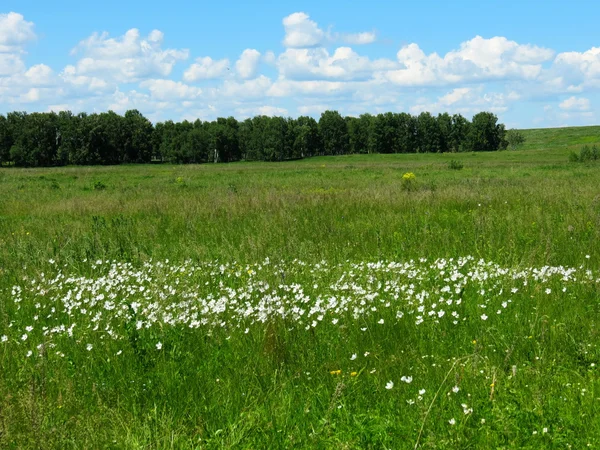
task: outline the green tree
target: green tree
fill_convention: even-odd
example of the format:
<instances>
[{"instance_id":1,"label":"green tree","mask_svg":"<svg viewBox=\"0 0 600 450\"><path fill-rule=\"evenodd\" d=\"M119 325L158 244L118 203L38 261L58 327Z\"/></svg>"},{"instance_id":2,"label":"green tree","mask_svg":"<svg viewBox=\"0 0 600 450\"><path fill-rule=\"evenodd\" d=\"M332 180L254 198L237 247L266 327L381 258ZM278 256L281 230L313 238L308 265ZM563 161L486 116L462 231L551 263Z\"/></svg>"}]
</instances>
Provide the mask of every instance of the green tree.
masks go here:
<instances>
[{"instance_id":1,"label":"green tree","mask_svg":"<svg viewBox=\"0 0 600 450\"><path fill-rule=\"evenodd\" d=\"M4 163L8 163L10 160L10 150L13 144L12 135L9 126L9 122L5 116L0 115L0 166Z\"/></svg>"},{"instance_id":2,"label":"green tree","mask_svg":"<svg viewBox=\"0 0 600 450\"><path fill-rule=\"evenodd\" d=\"M373 124L375 117L370 114L363 114L358 117L346 117L345 119L347 123L349 146L348 152L354 154L358 153L362 154L371 152L371 135L373 132Z\"/></svg>"},{"instance_id":3,"label":"green tree","mask_svg":"<svg viewBox=\"0 0 600 450\"><path fill-rule=\"evenodd\" d=\"M429 112L422 112L417 118L417 139L419 152L424 153L433 152L431 153L436 153L440 152L442 148L441 143L441 134L438 122Z\"/></svg>"},{"instance_id":4,"label":"green tree","mask_svg":"<svg viewBox=\"0 0 600 450\"><path fill-rule=\"evenodd\" d=\"M137 110L130 110L125 113L123 120L124 150L124 154L122 158L123 162L147 163L151 161L152 153L152 136L154 129L153 124Z\"/></svg>"},{"instance_id":5,"label":"green tree","mask_svg":"<svg viewBox=\"0 0 600 450\"><path fill-rule=\"evenodd\" d=\"M295 157L299 157L302 158L311 156L320 153L319 131L317 122L314 118L307 116L300 116L295 122L296 131L294 137L294 141L293 145Z\"/></svg>"},{"instance_id":6,"label":"green tree","mask_svg":"<svg viewBox=\"0 0 600 450\"><path fill-rule=\"evenodd\" d=\"M230 117L228 118L219 118L215 121L211 123L209 127L211 139L212 156L209 161L216 162L230 162L239 160L241 156L238 134L239 124L235 118Z\"/></svg>"},{"instance_id":7,"label":"green tree","mask_svg":"<svg viewBox=\"0 0 600 450\"><path fill-rule=\"evenodd\" d=\"M452 115L452 120L450 136L450 151L455 152L461 152L467 150L467 141L469 136L470 130L470 124L468 120L459 114Z\"/></svg>"},{"instance_id":8,"label":"green tree","mask_svg":"<svg viewBox=\"0 0 600 450\"><path fill-rule=\"evenodd\" d=\"M401 113L397 115L397 124L398 130L396 146L397 146L397 152L402 153L416 153L418 148L417 133L417 119L409 114L407 113Z\"/></svg>"},{"instance_id":9,"label":"green tree","mask_svg":"<svg viewBox=\"0 0 600 450\"><path fill-rule=\"evenodd\" d=\"M349 143L348 130L346 122L338 111L331 111L329 110L322 113L319 122L319 133L322 141L323 149L323 154L328 155L339 155L348 153Z\"/></svg>"},{"instance_id":10,"label":"green tree","mask_svg":"<svg viewBox=\"0 0 600 450\"><path fill-rule=\"evenodd\" d=\"M493 151L505 148L507 144L505 138L505 128L503 124L498 124L498 119L496 115L490 112L480 112L473 117L468 138L468 146L471 151Z\"/></svg>"},{"instance_id":11,"label":"green tree","mask_svg":"<svg viewBox=\"0 0 600 450\"><path fill-rule=\"evenodd\" d=\"M30 114L25 114L15 117L13 132L14 140L10 152L10 158L16 165L32 167L39 166L51 166L57 164L57 159L58 145L60 136L58 128L58 116L54 113L34 113Z\"/></svg>"},{"instance_id":12,"label":"green tree","mask_svg":"<svg viewBox=\"0 0 600 450\"><path fill-rule=\"evenodd\" d=\"M439 132L439 152L450 152L452 145L451 139L452 131L452 117L447 113L438 114L436 119L437 121Z\"/></svg>"}]
</instances>

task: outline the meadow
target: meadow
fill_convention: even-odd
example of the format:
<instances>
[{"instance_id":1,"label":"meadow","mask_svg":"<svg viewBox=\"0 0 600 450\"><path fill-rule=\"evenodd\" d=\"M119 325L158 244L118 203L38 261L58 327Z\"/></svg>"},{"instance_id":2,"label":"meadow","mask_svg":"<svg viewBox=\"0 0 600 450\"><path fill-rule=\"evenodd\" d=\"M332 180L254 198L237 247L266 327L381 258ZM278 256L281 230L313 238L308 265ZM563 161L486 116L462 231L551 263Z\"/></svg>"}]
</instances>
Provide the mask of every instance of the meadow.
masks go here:
<instances>
[{"instance_id":1,"label":"meadow","mask_svg":"<svg viewBox=\"0 0 600 450\"><path fill-rule=\"evenodd\" d=\"M523 130L527 142L518 150L497 152L319 157L290 162L187 165L138 165L0 170L0 448L596 448L600 446L599 318L600 163L569 163L569 152L600 142L600 126L546 130Z\"/></svg>"}]
</instances>

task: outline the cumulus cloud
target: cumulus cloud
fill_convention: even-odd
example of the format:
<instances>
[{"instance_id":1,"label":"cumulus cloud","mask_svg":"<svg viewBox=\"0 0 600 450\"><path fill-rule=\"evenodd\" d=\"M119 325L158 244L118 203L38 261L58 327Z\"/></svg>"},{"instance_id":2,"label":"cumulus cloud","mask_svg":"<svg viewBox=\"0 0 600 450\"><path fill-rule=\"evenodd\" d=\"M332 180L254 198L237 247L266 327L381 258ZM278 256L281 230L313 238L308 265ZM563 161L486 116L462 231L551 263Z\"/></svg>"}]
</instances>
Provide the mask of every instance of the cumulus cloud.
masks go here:
<instances>
[{"instance_id":1,"label":"cumulus cloud","mask_svg":"<svg viewBox=\"0 0 600 450\"><path fill-rule=\"evenodd\" d=\"M580 92L584 89L590 87L600 87L600 47L594 47L584 52L565 52L558 54L554 62L553 72L555 75L554 83L562 88L571 92Z\"/></svg>"},{"instance_id":2,"label":"cumulus cloud","mask_svg":"<svg viewBox=\"0 0 600 450\"><path fill-rule=\"evenodd\" d=\"M417 44L413 43L403 47L397 54L397 60L402 65L401 69L385 72L382 77L396 84L407 86L441 85L465 82L494 80L499 79L519 79L534 80L542 73L542 63L551 59L554 51L545 48L529 45L522 45L502 37L495 37L488 39L478 36L472 39L462 43L458 50L451 51L442 57L435 53L426 55Z\"/></svg>"},{"instance_id":3,"label":"cumulus cloud","mask_svg":"<svg viewBox=\"0 0 600 450\"><path fill-rule=\"evenodd\" d=\"M310 104L312 105L307 105L297 106L297 110L300 115L319 115L323 112L328 110L336 109L328 105L320 104Z\"/></svg>"},{"instance_id":4,"label":"cumulus cloud","mask_svg":"<svg viewBox=\"0 0 600 450\"><path fill-rule=\"evenodd\" d=\"M18 73L22 73L26 68L25 64L21 58L19 54L5 53L0 53L0 77L4 77L13 75Z\"/></svg>"},{"instance_id":5,"label":"cumulus cloud","mask_svg":"<svg viewBox=\"0 0 600 450\"><path fill-rule=\"evenodd\" d=\"M296 95L306 95L313 96L330 95L353 89L352 86L347 83L336 81L307 80L303 81L289 80L284 78L280 78L274 82L267 92L267 95L275 97L288 97Z\"/></svg>"},{"instance_id":6,"label":"cumulus cloud","mask_svg":"<svg viewBox=\"0 0 600 450\"><path fill-rule=\"evenodd\" d=\"M152 79L150 80L146 80L140 83L140 87L149 90L153 99L162 100L184 99L189 100L198 98L202 93L202 89L184 84L184 83L166 79Z\"/></svg>"},{"instance_id":7,"label":"cumulus cloud","mask_svg":"<svg viewBox=\"0 0 600 450\"><path fill-rule=\"evenodd\" d=\"M283 46L293 48L306 48L316 46L322 43L326 39L327 35L323 30L319 28L316 22L312 21L306 13L302 12L297 12L286 16L283 20L283 24L285 32L285 36L283 40Z\"/></svg>"},{"instance_id":8,"label":"cumulus cloud","mask_svg":"<svg viewBox=\"0 0 600 450\"><path fill-rule=\"evenodd\" d=\"M184 80L188 82L194 82L200 80L214 79L223 77L229 70L230 63L228 59L214 60L210 57L197 58L195 63L190 66L184 73Z\"/></svg>"},{"instance_id":9,"label":"cumulus cloud","mask_svg":"<svg viewBox=\"0 0 600 450\"><path fill-rule=\"evenodd\" d=\"M31 67L23 73L23 79L28 85L39 86L46 86L55 84L57 80L53 71L50 67L44 64L39 64Z\"/></svg>"},{"instance_id":10,"label":"cumulus cloud","mask_svg":"<svg viewBox=\"0 0 600 450\"><path fill-rule=\"evenodd\" d=\"M267 95L268 92L272 85L271 79L263 75L262 75L254 79L245 80L241 82L234 80L226 80L221 84L223 85L210 89L210 96L216 100L233 98L234 99L250 99L261 98Z\"/></svg>"},{"instance_id":11,"label":"cumulus cloud","mask_svg":"<svg viewBox=\"0 0 600 450\"><path fill-rule=\"evenodd\" d=\"M483 87L463 87L456 88L437 98L437 100L432 102L425 98L420 99L410 108L410 112L414 114L418 114L422 112L430 112L434 114L446 112L468 115L484 110L493 112L498 114L507 111L510 103L516 100L515 93L506 94L501 92L484 92Z\"/></svg>"},{"instance_id":12,"label":"cumulus cloud","mask_svg":"<svg viewBox=\"0 0 600 450\"><path fill-rule=\"evenodd\" d=\"M124 35L117 38L110 38L106 32L100 34L94 33L89 37L78 44L72 51L72 55L78 55L82 56L69 72L74 75L92 77L100 77L108 82L113 81L121 83L135 82L156 76L165 77L169 75L176 63L188 58L188 50L162 49L163 33L157 30L152 31L146 38L141 38L139 30L134 28L127 31Z\"/></svg>"},{"instance_id":13,"label":"cumulus cloud","mask_svg":"<svg viewBox=\"0 0 600 450\"><path fill-rule=\"evenodd\" d=\"M560 109L567 111L589 111L591 108L591 104L589 99L581 97L579 98L573 96L566 99L559 104Z\"/></svg>"},{"instance_id":14,"label":"cumulus cloud","mask_svg":"<svg viewBox=\"0 0 600 450\"><path fill-rule=\"evenodd\" d=\"M34 24L31 22L25 21L23 15L13 12L6 14L0 14L0 53L17 52L23 50L24 45L36 38L34 31Z\"/></svg>"},{"instance_id":15,"label":"cumulus cloud","mask_svg":"<svg viewBox=\"0 0 600 450\"><path fill-rule=\"evenodd\" d=\"M347 80L372 78L374 71L391 69L397 66L393 61L382 59L372 61L367 57L361 56L349 47L338 47L331 56L325 48L303 49L287 49L279 56L277 66L281 75L289 79L330 79Z\"/></svg>"},{"instance_id":16,"label":"cumulus cloud","mask_svg":"<svg viewBox=\"0 0 600 450\"><path fill-rule=\"evenodd\" d=\"M103 79L98 77L81 75L78 74L76 67L69 65L63 69L60 75L65 84L71 87L74 91L81 92L101 93L115 90L116 88L116 83L112 82L110 83Z\"/></svg>"},{"instance_id":17,"label":"cumulus cloud","mask_svg":"<svg viewBox=\"0 0 600 450\"><path fill-rule=\"evenodd\" d=\"M236 69L237 73L240 77L245 79L249 78L254 77L257 71L261 56L260 52L254 49L245 49L242 53L240 57L236 63Z\"/></svg>"},{"instance_id":18,"label":"cumulus cloud","mask_svg":"<svg viewBox=\"0 0 600 450\"><path fill-rule=\"evenodd\" d=\"M7 77L22 73L26 70L26 66L22 58L26 44L34 40L36 36L33 30L34 26L32 22L25 21L23 15L11 12L7 14L0 14L0 77Z\"/></svg>"}]
</instances>

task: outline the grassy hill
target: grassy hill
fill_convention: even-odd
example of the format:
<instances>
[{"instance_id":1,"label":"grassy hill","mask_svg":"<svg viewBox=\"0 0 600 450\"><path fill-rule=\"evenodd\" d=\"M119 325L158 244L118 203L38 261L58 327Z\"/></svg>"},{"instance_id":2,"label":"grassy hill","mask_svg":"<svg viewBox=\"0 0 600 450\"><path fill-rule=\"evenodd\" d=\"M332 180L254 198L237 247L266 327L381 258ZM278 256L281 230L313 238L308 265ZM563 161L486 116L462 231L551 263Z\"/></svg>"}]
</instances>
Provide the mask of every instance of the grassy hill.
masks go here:
<instances>
[{"instance_id":1,"label":"grassy hill","mask_svg":"<svg viewBox=\"0 0 600 450\"><path fill-rule=\"evenodd\" d=\"M588 126L584 127L572 127L556 128L534 129L528 129L520 130L526 138L526 143L522 146L522 150L528 150L545 151L555 149L562 149L575 150L584 145L600 144L600 126Z\"/></svg>"}]
</instances>

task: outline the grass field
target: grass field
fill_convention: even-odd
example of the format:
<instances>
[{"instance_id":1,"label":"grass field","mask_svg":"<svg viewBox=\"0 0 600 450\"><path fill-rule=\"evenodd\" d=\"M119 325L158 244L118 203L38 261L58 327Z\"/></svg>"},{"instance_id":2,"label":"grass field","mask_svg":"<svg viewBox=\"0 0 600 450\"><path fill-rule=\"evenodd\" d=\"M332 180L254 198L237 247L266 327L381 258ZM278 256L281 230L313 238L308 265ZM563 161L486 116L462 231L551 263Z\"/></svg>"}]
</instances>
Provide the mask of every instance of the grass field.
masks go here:
<instances>
[{"instance_id":1,"label":"grass field","mask_svg":"<svg viewBox=\"0 0 600 450\"><path fill-rule=\"evenodd\" d=\"M600 447L599 321L600 317L600 165L568 162L569 152L600 141L600 127L524 131L527 141L521 150L485 153L324 157L292 162L188 166L161 165L0 170L0 448L575 448ZM463 162L463 170L449 169L451 159ZM405 172L416 174L412 184L401 181Z\"/></svg>"}]
</instances>

